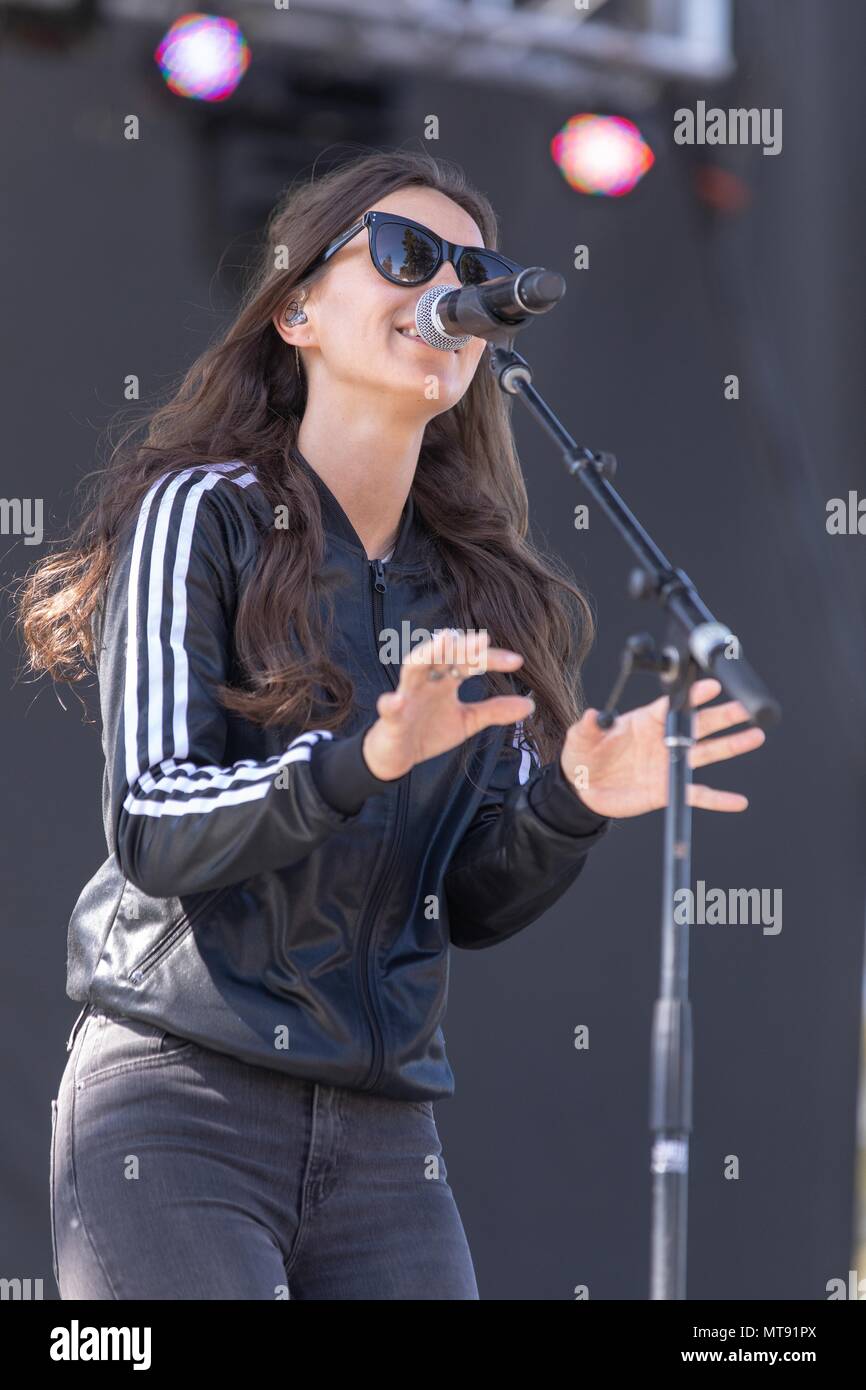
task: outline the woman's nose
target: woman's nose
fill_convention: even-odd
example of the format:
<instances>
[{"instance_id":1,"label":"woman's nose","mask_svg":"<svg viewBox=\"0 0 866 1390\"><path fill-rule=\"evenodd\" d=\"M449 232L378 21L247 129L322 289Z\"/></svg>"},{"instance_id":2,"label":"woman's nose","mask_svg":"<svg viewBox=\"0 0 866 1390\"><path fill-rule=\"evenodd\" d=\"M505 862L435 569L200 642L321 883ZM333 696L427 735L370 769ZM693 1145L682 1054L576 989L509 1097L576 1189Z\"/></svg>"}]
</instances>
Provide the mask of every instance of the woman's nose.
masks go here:
<instances>
[{"instance_id":1,"label":"woman's nose","mask_svg":"<svg viewBox=\"0 0 866 1390\"><path fill-rule=\"evenodd\" d=\"M427 287L434 286L444 286L450 289L461 287L461 283L453 265L449 262L445 262L439 269L434 277L428 282Z\"/></svg>"}]
</instances>

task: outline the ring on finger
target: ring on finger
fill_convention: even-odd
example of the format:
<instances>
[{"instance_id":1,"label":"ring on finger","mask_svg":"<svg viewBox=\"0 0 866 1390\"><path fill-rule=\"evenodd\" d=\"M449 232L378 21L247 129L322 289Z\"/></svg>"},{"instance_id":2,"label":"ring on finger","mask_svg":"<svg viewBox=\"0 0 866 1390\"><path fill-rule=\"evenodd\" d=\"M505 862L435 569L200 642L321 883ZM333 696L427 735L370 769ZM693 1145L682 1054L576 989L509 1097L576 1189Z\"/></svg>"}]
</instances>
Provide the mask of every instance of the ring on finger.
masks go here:
<instances>
[{"instance_id":1,"label":"ring on finger","mask_svg":"<svg viewBox=\"0 0 866 1390\"><path fill-rule=\"evenodd\" d=\"M443 680L448 675L456 679L462 679L462 674L458 666L451 666L447 672L432 667L428 673L428 680L435 681Z\"/></svg>"}]
</instances>

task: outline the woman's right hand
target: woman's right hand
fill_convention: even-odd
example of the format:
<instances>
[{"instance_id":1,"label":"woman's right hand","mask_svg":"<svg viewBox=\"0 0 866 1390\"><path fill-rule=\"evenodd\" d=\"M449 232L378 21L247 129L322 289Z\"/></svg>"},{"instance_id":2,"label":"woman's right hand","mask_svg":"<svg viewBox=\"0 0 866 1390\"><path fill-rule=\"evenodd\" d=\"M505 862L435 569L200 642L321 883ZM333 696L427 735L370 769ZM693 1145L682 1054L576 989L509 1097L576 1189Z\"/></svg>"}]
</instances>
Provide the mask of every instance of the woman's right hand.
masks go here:
<instances>
[{"instance_id":1,"label":"woman's right hand","mask_svg":"<svg viewBox=\"0 0 866 1390\"><path fill-rule=\"evenodd\" d=\"M486 632L462 632L453 629L441 631L415 646L401 666L398 688L380 695L377 702L378 718L365 735L362 754L371 773L383 780L395 780L417 764L454 748L479 731L494 725L507 726L529 717L535 708L532 698L519 696L496 696L478 701L460 701L459 692L461 681L483 670L514 671L522 665L523 656L505 649L490 647Z\"/></svg>"}]
</instances>

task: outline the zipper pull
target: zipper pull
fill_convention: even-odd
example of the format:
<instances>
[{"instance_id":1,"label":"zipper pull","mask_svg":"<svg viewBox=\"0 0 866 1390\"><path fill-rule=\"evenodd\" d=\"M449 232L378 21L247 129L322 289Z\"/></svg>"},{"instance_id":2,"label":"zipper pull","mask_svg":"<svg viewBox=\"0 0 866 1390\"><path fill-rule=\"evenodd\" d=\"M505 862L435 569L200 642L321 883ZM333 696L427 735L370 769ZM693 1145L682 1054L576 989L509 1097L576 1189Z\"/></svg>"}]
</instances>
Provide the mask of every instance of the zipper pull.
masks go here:
<instances>
[{"instance_id":1,"label":"zipper pull","mask_svg":"<svg viewBox=\"0 0 866 1390\"><path fill-rule=\"evenodd\" d=\"M384 567L381 559L376 559L369 562L373 568L374 580L374 586L377 591L384 594L387 588L385 580Z\"/></svg>"}]
</instances>

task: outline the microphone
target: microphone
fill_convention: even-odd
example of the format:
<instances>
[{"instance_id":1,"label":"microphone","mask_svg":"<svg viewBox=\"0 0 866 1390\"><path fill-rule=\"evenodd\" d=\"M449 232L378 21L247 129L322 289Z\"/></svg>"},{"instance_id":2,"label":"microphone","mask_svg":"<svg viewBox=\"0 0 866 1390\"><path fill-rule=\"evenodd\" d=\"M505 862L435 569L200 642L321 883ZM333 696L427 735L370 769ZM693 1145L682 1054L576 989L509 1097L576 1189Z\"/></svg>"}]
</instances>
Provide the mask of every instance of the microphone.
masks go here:
<instances>
[{"instance_id":1,"label":"microphone","mask_svg":"<svg viewBox=\"0 0 866 1390\"><path fill-rule=\"evenodd\" d=\"M430 346L445 351L453 351L468 344L472 337L495 338L506 328L519 329L536 316L546 313L556 305L565 293L566 283L561 274L538 267L530 267L519 272L455 290L444 286L431 287L421 297L416 305L415 324L419 336Z\"/></svg>"}]
</instances>

